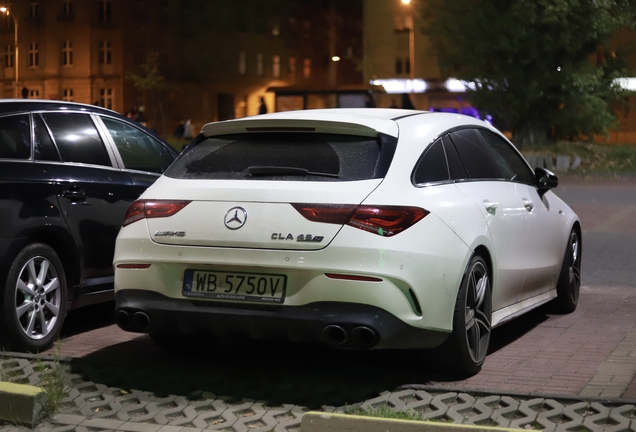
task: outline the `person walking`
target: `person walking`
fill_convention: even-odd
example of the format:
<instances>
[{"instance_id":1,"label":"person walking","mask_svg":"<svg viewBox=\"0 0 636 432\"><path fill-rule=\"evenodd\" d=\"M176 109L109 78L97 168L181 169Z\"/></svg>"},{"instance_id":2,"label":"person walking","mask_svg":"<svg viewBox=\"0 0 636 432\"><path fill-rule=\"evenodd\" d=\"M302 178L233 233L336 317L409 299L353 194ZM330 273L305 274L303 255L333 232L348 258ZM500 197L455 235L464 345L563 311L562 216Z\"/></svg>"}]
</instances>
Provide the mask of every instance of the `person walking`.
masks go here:
<instances>
[{"instance_id":1,"label":"person walking","mask_svg":"<svg viewBox=\"0 0 636 432\"><path fill-rule=\"evenodd\" d=\"M268 111L268 109L265 101L263 97L260 97L260 104L258 112L259 116L261 114L266 114Z\"/></svg>"}]
</instances>

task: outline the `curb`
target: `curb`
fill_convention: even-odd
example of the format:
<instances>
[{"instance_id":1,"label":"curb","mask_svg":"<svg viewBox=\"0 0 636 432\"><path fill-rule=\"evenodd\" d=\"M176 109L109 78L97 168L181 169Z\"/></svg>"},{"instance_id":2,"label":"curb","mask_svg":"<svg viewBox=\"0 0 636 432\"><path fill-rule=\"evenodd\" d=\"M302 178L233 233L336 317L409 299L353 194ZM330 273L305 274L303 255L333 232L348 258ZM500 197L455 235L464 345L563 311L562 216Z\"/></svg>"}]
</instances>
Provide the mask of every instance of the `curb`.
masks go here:
<instances>
[{"instance_id":1,"label":"curb","mask_svg":"<svg viewBox=\"0 0 636 432\"><path fill-rule=\"evenodd\" d=\"M522 431L522 429L491 427L436 422L380 418L354 415L324 413L318 412L308 412L303 417L300 430L302 432L459 432L476 431L487 432Z\"/></svg>"},{"instance_id":2,"label":"curb","mask_svg":"<svg viewBox=\"0 0 636 432\"><path fill-rule=\"evenodd\" d=\"M0 382L0 420L4 420L20 424L26 424L32 427L43 417L46 394L41 388L28 385L19 384L4 382Z\"/></svg>"}]
</instances>

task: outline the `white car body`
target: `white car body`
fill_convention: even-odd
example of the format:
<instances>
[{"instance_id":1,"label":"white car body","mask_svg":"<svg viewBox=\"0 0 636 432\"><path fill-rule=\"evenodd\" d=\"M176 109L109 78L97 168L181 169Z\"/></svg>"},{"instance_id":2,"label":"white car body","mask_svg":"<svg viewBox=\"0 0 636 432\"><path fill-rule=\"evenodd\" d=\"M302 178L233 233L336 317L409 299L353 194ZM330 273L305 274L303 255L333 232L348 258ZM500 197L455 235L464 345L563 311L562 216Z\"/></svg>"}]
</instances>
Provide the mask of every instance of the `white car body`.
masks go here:
<instances>
[{"instance_id":1,"label":"white car body","mask_svg":"<svg viewBox=\"0 0 636 432\"><path fill-rule=\"evenodd\" d=\"M191 202L170 217L145 218L125 225L118 235L114 260L118 323L127 330L154 333L246 333L256 338L274 334L290 340L318 340L348 348L428 348L442 344L453 330L453 318L460 285L476 251L488 261L492 308L491 328L557 297L556 289L570 233L579 226L577 215L550 190L540 194L536 185L507 180L451 181L420 185L413 184L413 168L427 148L449 131L465 128L488 130L507 142L501 133L478 119L460 115L388 109L338 109L277 113L205 125L200 139L239 133L262 134L288 127L318 133L392 137L398 144L385 176L355 181L315 181L179 179L164 175L139 198L143 201L182 200ZM314 222L307 219L289 203L310 203L388 206L416 206L430 213L398 234L385 237L348 225ZM236 297L198 298L183 295L184 277L187 269L216 271L232 280L233 274L285 275L286 289L283 303L265 304ZM244 209L247 218L240 229L229 229L223 222L232 218L236 207ZM342 280L341 275L361 276L364 280ZM329 324L344 329L330 333ZM352 331L361 326L366 330L359 335ZM322 303L332 305L321 310Z\"/></svg>"}]
</instances>

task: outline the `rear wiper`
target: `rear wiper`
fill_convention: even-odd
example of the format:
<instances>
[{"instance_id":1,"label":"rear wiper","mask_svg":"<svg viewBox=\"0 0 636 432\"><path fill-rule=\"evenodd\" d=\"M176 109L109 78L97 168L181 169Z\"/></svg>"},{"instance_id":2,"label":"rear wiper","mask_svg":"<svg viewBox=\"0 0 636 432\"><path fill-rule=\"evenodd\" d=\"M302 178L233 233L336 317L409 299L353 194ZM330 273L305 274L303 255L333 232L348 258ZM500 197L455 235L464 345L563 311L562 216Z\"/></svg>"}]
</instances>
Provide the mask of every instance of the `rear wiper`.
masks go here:
<instances>
[{"instance_id":1,"label":"rear wiper","mask_svg":"<svg viewBox=\"0 0 636 432\"><path fill-rule=\"evenodd\" d=\"M303 168L295 167L267 166L250 166L248 169L248 173L252 176L286 175L294 175L303 176L310 175L328 177L336 178L340 177L336 174L315 172L309 171Z\"/></svg>"}]
</instances>

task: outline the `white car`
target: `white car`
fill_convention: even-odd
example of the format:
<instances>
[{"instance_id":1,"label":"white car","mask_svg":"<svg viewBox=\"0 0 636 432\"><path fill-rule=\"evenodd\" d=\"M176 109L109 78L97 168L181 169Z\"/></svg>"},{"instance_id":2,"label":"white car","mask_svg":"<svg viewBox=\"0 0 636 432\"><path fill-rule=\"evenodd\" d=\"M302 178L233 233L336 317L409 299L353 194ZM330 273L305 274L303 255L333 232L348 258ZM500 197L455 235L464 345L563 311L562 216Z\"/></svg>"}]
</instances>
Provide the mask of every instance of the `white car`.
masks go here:
<instances>
[{"instance_id":1,"label":"white car","mask_svg":"<svg viewBox=\"0 0 636 432\"><path fill-rule=\"evenodd\" d=\"M581 228L577 215L549 190L559 183L555 175L544 169L533 170L504 135L482 121L462 115L391 109L329 109L277 113L209 124L162 176L130 207L117 240L114 261L117 323L124 330L147 333L159 344L169 345L193 334L198 338L238 334L259 338L278 337L293 341L320 341L331 346L354 349L422 349L440 347L436 352L448 355L452 369L467 375L477 373L485 360L492 328L551 300L560 313L575 310L580 288Z\"/></svg>"}]
</instances>

